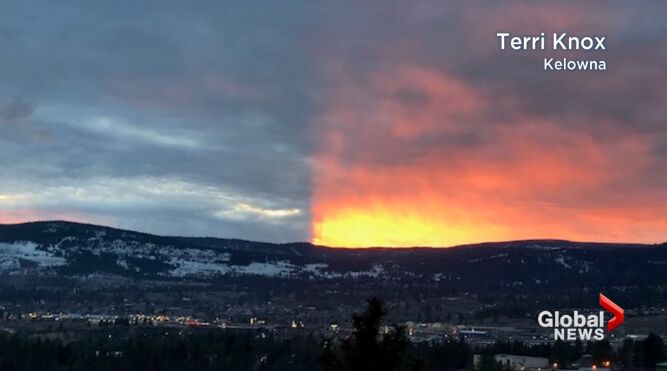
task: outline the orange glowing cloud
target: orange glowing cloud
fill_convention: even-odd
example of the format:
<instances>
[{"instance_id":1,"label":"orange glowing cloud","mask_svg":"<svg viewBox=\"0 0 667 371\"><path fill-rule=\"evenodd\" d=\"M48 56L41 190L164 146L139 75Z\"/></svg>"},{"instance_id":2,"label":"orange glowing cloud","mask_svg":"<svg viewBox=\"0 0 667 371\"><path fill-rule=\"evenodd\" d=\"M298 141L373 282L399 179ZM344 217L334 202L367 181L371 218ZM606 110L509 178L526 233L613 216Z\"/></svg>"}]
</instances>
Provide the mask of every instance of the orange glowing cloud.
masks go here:
<instances>
[{"instance_id":1,"label":"orange glowing cloud","mask_svg":"<svg viewBox=\"0 0 667 371\"><path fill-rule=\"evenodd\" d=\"M623 130L621 124L607 120L596 123L610 132L603 140L575 122L563 122L523 113L516 101L498 86L475 87L442 71L414 66L402 66L381 71L362 81L343 81L322 117L317 136L320 150L316 158L312 207L314 243L342 247L395 246L444 246L489 241L535 238L560 238L578 240L656 242L667 225L664 201L642 202L645 198L626 190L633 176L651 170L650 138L637 134L613 134Z\"/></svg>"}]
</instances>

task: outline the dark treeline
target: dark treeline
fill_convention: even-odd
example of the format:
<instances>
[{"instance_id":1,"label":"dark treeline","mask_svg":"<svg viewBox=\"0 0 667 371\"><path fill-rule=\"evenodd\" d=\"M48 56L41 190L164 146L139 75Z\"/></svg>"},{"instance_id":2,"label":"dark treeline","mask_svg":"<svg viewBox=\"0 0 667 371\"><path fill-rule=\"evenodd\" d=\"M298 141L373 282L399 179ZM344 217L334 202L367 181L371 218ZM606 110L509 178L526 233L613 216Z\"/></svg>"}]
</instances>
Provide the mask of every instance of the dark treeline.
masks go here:
<instances>
[{"instance_id":1,"label":"dark treeline","mask_svg":"<svg viewBox=\"0 0 667 371\"><path fill-rule=\"evenodd\" d=\"M318 339L306 337L296 337L284 340L260 333L236 333L220 331L214 331L204 334L190 334L186 335L170 334L153 335L112 340L100 335L65 344L61 341L6 335L0 336L0 371L21 370L69 371L84 370L143 370L147 371L206 370L314 370L319 368L317 356L319 350Z\"/></svg>"},{"instance_id":2,"label":"dark treeline","mask_svg":"<svg viewBox=\"0 0 667 371\"><path fill-rule=\"evenodd\" d=\"M149 371L269 370L363 370L356 365L368 364L364 357L370 355L370 363L382 359L386 361L369 370L425 370L460 369L466 367L473 354L465 343L456 341L437 346L425 345L399 345L401 341L395 342L396 348L389 346L372 353L365 354L359 351L352 351L358 358L345 359L345 363L327 362L324 342L320 339L308 336L285 339L260 333L238 333L223 331L213 331L209 333L181 335L173 334L110 340L101 334L72 342L66 343L58 339L48 339L11 335L0 335L0 371L32 371L125 370Z\"/></svg>"}]
</instances>

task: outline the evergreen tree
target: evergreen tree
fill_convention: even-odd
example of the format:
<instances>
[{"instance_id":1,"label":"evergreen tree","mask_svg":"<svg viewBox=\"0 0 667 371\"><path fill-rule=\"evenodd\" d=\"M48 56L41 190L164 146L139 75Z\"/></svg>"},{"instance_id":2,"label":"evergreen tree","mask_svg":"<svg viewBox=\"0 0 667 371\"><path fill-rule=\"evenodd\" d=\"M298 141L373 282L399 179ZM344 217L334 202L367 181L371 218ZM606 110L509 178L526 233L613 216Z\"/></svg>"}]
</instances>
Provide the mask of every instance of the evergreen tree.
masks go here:
<instances>
[{"instance_id":1,"label":"evergreen tree","mask_svg":"<svg viewBox=\"0 0 667 371\"><path fill-rule=\"evenodd\" d=\"M328 370L361 371L385 371L398 370L404 360L405 352L408 346L408 342L404 327L395 325L384 334L380 333L386 313L383 302L379 299L373 298L368 301L367 309L362 313L353 315L352 319L353 325L353 330L351 335L342 341L341 348L342 354L337 355L331 340L325 340L323 347L323 353L320 359L324 368Z\"/></svg>"},{"instance_id":2,"label":"evergreen tree","mask_svg":"<svg viewBox=\"0 0 667 371\"><path fill-rule=\"evenodd\" d=\"M649 368L654 368L657 363L662 360L665 350L665 345L661 337L653 333L651 333L643 342L641 349L642 353L642 358L644 361L644 365Z\"/></svg>"}]
</instances>

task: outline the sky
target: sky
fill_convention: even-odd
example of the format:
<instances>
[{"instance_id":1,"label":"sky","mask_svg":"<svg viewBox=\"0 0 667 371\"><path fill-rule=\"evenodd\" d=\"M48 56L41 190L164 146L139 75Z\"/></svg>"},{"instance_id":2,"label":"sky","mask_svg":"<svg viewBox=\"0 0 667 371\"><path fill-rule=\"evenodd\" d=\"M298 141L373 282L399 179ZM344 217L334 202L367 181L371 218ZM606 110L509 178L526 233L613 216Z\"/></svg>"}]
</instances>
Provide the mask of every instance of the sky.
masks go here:
<instances>
[{"instance_id":1,"label":"sky","mask_svg":"<svg viewBox=\"0 0 667 371\"><path fill-rule=\"evenodd\" d=\"M359 2L265 1L26 1L8 0L0 3L0 223L63 219L169 235L212 236L277 242L306 241L335 246L448 246L474 242L542 238L595 241L656 243L667 240L667 46L666 2L660 0L632 2L528 1L369 1ZM525 35L556 32L607 37L605 52L512 52L500 50L496 32ZM607 72L554 72L541 69L544 56L607 60Z\"/></svg>"}]
</instances>

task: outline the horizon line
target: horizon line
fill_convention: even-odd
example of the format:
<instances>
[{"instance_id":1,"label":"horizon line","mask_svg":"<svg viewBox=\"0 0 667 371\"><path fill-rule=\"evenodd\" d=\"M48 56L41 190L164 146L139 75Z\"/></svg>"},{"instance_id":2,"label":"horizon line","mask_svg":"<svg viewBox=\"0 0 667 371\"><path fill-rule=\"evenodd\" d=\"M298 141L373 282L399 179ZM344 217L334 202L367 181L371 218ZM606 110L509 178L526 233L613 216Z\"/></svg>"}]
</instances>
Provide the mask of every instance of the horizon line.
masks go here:
<instances>
[{"instance_id":1,"label":"horizon line","mask_svg":"<svg viewBox=\"0 0 667 371\"><path fill-rule=\"evenodd\" d=\"M416 249L444 249L461 248L485 245L492 245L518 243L543 242L557 242L573 244L590 245L622 245L644 247L665 245L667 241L650 243L626 242L588 241L579 241L560 238L531 238L510 240L488 241L465 244L453 245L437 245L425 246L421 245L409 246L357 246L353 247L343 246L333 246L316 244L310 241L274 242L227 237L166 235L135 230L86 222L65 220L34 220L30 221L11 223L0 223L0 226L17 226L33 224L62 223L103 228L134 233L163 238L177 238L210 239L229 240L259 243L277 245L308 244L314 247L332 249L361 250L371 250L401 249L405 250Z\"/></svg>"}]
</instances>

